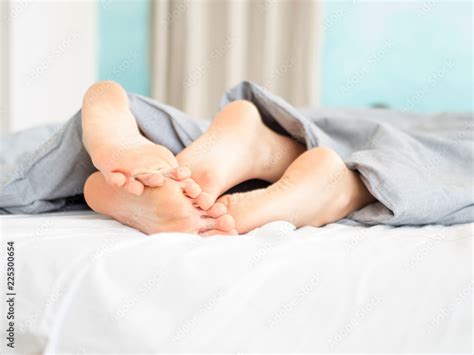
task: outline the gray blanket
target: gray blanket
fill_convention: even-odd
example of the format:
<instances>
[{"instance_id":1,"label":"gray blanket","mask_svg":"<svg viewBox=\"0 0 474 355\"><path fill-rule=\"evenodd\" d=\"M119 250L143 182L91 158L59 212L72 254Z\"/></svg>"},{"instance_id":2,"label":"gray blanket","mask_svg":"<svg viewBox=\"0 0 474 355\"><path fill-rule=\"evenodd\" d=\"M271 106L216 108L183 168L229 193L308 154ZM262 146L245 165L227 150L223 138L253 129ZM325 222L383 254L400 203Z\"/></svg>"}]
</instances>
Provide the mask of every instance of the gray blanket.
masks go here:
<instances>
[{"instance_id":1,"label":"gray blanket","mask_svg":"<svg viewBox=\"0 0 474 355\"><path fill-rule=\"evenodd\" d=\"M358 170L365 184L378 201L352 214L350 218L356 221L369 224L414 225L437 223L446 224L472 222L474 218L473 165L474 126L472 113L417 114L380 109L296 109L282 99L251 83L243 82L224 94L221 106L238 99L247 99L257 106L265 123L279 133L290 135L306 145L308 149L320 146L331 147L342 157L349 168ZM0 213L39 213L70 209L85 208L81 190L86 179L95 169L81 141L81 111L60 127L42 127L2 138L0 160ZM199 136L207 125L175 109L139 95L129 94L130 107L143 134L156 143L167 147L176 154Z\"/></svg>"}]
</instances>

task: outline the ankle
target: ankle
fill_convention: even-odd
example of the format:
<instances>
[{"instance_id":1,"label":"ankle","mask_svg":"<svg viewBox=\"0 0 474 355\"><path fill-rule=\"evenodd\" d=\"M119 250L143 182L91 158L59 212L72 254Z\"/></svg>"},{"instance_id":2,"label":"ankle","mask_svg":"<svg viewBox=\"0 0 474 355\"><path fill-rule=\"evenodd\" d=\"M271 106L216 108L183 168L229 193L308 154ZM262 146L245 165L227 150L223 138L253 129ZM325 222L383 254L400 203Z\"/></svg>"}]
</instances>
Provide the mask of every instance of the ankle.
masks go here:
<instances>
[{"instance_id":1,"label":"ankle","mask_svg":"<svg viewBox=\"0 0 474 355\"><path fill-rule=\"evenodd\" d=\"M288 167L306 150L304 146L291 138L280 135L267 128L270 132L263 148L262 146L263 152L261 155L264 160L260 162L260 166L256 168L260 175L258 178L272 183L278 181L283 175Z\"/></svg>"},{"instance_id":2,"label":"ankle","mask_svg":"<svg viewBox=\"0 0 474 355\"><path fill-rule=\"evenodd\" d=\"M350 177L348 185L348 189L344 199L341 200L341 209L344 213L344 215L348 215L353 212L371 203L376 201L372 194L368 191L365 185L360 178L359 173L355 171L349 170Z\"/></svg>"}]
</instances>

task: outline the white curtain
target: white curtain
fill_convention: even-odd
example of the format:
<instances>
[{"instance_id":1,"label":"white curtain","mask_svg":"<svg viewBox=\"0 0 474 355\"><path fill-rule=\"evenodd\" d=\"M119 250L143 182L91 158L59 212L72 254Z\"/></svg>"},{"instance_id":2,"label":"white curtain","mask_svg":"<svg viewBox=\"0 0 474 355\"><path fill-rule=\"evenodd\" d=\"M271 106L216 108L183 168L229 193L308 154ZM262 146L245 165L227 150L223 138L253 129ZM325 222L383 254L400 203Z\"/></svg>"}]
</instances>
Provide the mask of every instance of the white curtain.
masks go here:
<instances>
[{"instance_id":1,"label":"white curtain","mask_svg":"<svg viewBox=\"0 0 474 355\"><path fill-rule=\"evenodd\" d=\"M217 105L222 94L225 90L243 80L249 80L263 86L297 106L313 106L318 103L319 91L319 48L321 41L321 14L319 1L314 0L155 0L153 4L152 96L160 101L165 102L197 117L210 118L217 110Z\"/></svg>"}]
</instances>

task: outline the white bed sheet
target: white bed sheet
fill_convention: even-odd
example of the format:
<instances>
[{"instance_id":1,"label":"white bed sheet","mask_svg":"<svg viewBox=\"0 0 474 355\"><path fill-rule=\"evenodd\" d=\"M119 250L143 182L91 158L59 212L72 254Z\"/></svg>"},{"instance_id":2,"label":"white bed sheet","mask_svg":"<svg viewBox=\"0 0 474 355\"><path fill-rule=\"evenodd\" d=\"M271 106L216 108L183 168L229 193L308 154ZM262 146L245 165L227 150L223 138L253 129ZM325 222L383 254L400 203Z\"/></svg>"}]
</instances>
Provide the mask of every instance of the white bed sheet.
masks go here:
<instances>
[{"instance_id":1,"label":"white bed sheet","mask_svg":"<svg viewBox=\"0 0 474 355\"><path fill-rule=\"evenodd\" d=\"M271 223L244 236L202 238L191 235L166 233L148 237L107 218L88 212L33 216L6 216L0 218L3 242L2 271L5 266L5 245L8 240L15 241L16 295L15 310L16 352L78 353L105 352L349 352L472 352L472 252L473 224L445 227L437 226L392 228L384 226L365 227L334 224L321 228L303 228L296 230L287 222ZM2 313L4 330L6 318Z\"/></svg>"}]
</instances>

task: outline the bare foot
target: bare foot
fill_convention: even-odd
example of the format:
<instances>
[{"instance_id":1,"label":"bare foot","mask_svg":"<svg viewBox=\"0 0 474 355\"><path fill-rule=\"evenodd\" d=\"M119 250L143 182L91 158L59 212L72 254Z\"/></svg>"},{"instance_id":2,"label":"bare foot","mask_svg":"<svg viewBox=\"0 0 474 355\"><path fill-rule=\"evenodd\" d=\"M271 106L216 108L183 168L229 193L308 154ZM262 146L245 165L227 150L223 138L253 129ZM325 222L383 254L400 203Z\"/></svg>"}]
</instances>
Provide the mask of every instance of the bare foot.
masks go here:
<instances>
[{"instance_id":1,"label":"bare foot","mask_svg":"<svg viewBox=\"0 0 474 355\"><path fill-rule=\"evenodd\" d=\"M199 233L203 235L226 234L235 234L233 218L227 212L226 207L219 203L214 204L208 211L200 210L193 205L193 200L182 194L188 181L174 181L166 179L160 188L145 188L144 192L139 196L128 193L122 189L107 184L102 174L97 172L89 177L84 187L84 196L89 206L95 211L112 217L122 223L137 229L147 234L162 232L178 232Z\"/></svg>"},{"instance_id":2,"label":"bare foot","mask_svg":"<svg viewBox=\"0 0 474 355\"><path fill-rule=\"evenodd\" d=\"M233 102L224 108L216 117L207 131L187 148L176 156L180 166L190 167L192 174L192 178L201 186L203 193L197 200L200 207L205 210L209 208L222 193L244 181L252 179L259 179L271 182L278 180L292 161L305 150L303 146L292 139L275 133L264 124L256 107L250 102L241 100Z\"/></svg>"},{"instance_id":3,"label":"bare foot","mask_svg":"<svg viewBox=\"0 0 474 355\"><path fill-rule=\"evenodd\" d=\"M348 169L338 155L332 150L325 148L314 148L304 153L290 165L280 180L267 188L244 193L238 193L221 197L218 201L226 205L230 214L234 217L238 233L244 233L271 221L284 220L291 222L297 227L309 225L318 227L339 220L352 212L376 200L370 194L357 173Z\"/></svg>"},{"instance_id":4,"label":"bare foot","mask_svg":"<svg viewBox=\"0 0 474 355\"><path fill-rule=\"evenodd\" d=\"M89 88L84 96L83 105L81 113L82 123L82 141L95 166L103 175L107 183L113 186L120 187L132 194L141 195L145 186L154 187L163 185L166 176L179 180L190 177L190 171L187 169L179 171L176 159L172 153L166 147L153 143L141 134L134 116L130 108L130 104L126 91L118 84L111 81L100 81Z\"/></svg>"}]
</instances>

